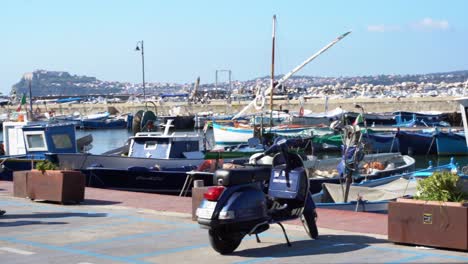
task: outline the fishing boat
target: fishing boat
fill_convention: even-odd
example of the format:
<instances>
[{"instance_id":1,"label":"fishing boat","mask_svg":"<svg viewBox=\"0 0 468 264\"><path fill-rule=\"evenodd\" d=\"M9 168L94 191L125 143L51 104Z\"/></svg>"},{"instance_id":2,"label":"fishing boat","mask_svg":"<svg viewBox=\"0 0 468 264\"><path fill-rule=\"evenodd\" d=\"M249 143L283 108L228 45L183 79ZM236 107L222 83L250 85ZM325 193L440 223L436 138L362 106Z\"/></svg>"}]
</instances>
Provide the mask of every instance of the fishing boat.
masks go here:
<instances>
[{"instance_id":1,"label":"fishing boat","mask_svg":"<svg viewBox=\"0 0 468 264\"><path fill-rule=\"evenodd\" d=\"M397 174L413 171L415 166L415 161L412 157L398 153L381 153L379 154L368 154L359 162L357 172L353 177L353 182L359 182L372 179L377 179ZM309 171L310 185L311 192L314 193L320 192L323 183L339 183L342 179L340 174L337 168L342 160L341 156L340 158L330 158L326 159L310 158L313 163L310 167Z\"/></svg>"},{"instance_id":2,"label":"fishing boat","mask_svg":"<svg viewBox=\"0 0 468 264\"><path fill-rule=\"evenodd\" d=\"M291 123L299 125L316 125L323 124L328 126L333 121L341 119L347 112L339 107L330 111L319 113L314 113L305 109L303 113L299 112L291 114Z\"/></svg>"},{"instance_id":3,"label":"fishing boat","mask_svg":"<svg viewBox=\"0 0 468 264\"><path fill-rule=\"evenodd\" d=\"M194 122L194 128L204 128L206 123L211 122L222 121L226 121L230 120L233 116L234 115L222 115L224 114L217 115L212 112L213 111L209 111L207 112L200 112L196 114L195 113Z\"/></svg>"},{"instance_id":4,"label":"fishing boat","mask_svg":"<svg viewBox=\"0 0 468 264\"><path fill-rule=\"evenodd\" d=\"M29 122L9 122L3 123L3 154L0 158L1 171L0 172L0 178L7 180L11 180L13 171L26 170L31 170L36 162L44 159L47 153L51 152L63 154L64 153L77 153L89 148L84 147L90 145L92 141L92 135L87 135L79 139L76 138L75 125L68 123Z\"/></svg>"},{"instance_id":5,"label":"fishing boat","mask_svg":"<svg viewBox=\"0 0 468 264\"><path fill-rule=\"evenodd\" d=\"M103 154L65 154L57 153L49 155L49 158L61 167L81 171L87 175L87 185L93 187L135 191L164 193L179 194L187 177L186 172L199 168L205 163L205 141L202 135L195 133L170 133L171 122L169 120L164 132L139 132L134 136L130 137L126 145ZM206 178L206 184L212 184L212 178Z\"/></svg>"},{"instance_id":6,"label":"fishing boat","mask_svg":"<svg viewBox=\"0 0 468 264\"><path fill-rule=\"evenodd\" d=\"M455 131L444 132L436 130L434 134L435 139L437 148L437 155L442 156L466 155L468 155L468 148L466 142L465 136L463 132L453 132Z\"/></svg>"},{"instance_id":7,"label":"fishing boat","mask_svg":"<svg viewBox=\"0 0 468 264\"><path fill-rule=\"evenodd\" d=\"M413 119L421 121L423 123L427 124L428 126L432 126L435 124L441 124L441 122L447 122L448 120L448 114L437 111L416 112L404 111L396 111L392 113L396 116L400 116L402 120L409 120Z\"/></svg>"},{"instance_id":8,"label":"fishing boat","mask_svg":"<svg viewBox=\"0 0 468 264\"><path fill-rule=\"evenodd\" d=\"M388 202L403 197L412 196L416 194L417 180L430 176L434 171L457 171L457 165L452 161L448 164L434 167L430 165L428 168L414 172L401 174L378 179L365 181L351 185L347 200L344 196L344 188L343 184L324 183L322 191L313 195L314 202L318 208L343 210L386 213L388 206ZM461 176L467 184L468 182L468 177Z\"/></svg>"},{"instance_id":9,"label":"fishing boat","mask_svg":"<svg viewBox=\"0 0 468 264\"><path fill-rule=\"evenodd\" d=\"M399 139L396 135L396 133L390 132L373 132L371 133L366 133L363 135L363 139L366 149L367 153L384 153L399 152L400 146Z\"/></svg>"},{"instance_id":10,"label":"fishing boat","mask_svg":"<svg viewBox=\"0 0 468 264\"><path fill-rule=\"evenodd\" d=\"M363 116L363 120L366 120L367 124L372 125L392 125L396 124L395 117L393 113L364 113ZM359 115L362 115L362 113L351 112L347 112L344 116L347 121L347 123L352 123L356 120Z\"/></svg>"},{"instance_id":11,"label":"fishing boat","mask_svg":"<svg viewBox=\"0 0 468 264\"><path fill-rule=\"evenodd\" d=\"M395 115L396 124L392 125L395 127L413 127L417 125L417 121L416 116L417 115L413 114L411 119L407 120L402 118L402 116L400 115Z\"/></svg>"},{"instance_id":12,"label":"fishing boat","mask_svg":"<svg viewBox=\"0 0 468 264\"><path fill-rule=\"evenodd\" d=\"M253 125L265 125L263 126L272 125L276 126L278 125L290 123L291 115L288 113L282 111L278 111L272 110L274 111L265 111L261 113L258 113L254 115L250 118L250 124Z\"/></svg>"},{"instance_id":13,"label":"fishing boat","mask_svg":"<svg viewBox=\"0 0 468 264\"><path fill-rule=\"evenodd\" d=\"M128 126L128 122L124 118L113 117L115 118L108 118L100 120L91 120L87 119L81 120L80 127L80 128L85 129L118 129L127 128Z\"/></svg>"},{"instance_id":14,"label":"fishing boat","mask_svg":"<svg viewBox=\"0 0 468 264\"><path fill-rule=\"evenodd\" d=\"M432 133L418 132L403 131L399 130L401 131L397 131L396 136L399 141L399 150L402 154L413 155L420 155L437 154L437 145L435 142L435 138Z\"/></svg>"},{"instance_id":15,"label":"fishing boat","mask_svg":"<svg viewBox=\"0 0 468 264\"><path fill-rule=\"evenodd\" d=\"M214 140L216 145L231 145L246 144L250 138L254 137L256 133L254 132L257 128L258 134L261 128L259 126L253 127L249 125L245 125L237 123L233 123L233 125L221 124L214 122L213 125L213 132ZM308 128L296 125L295 125L282 125L269 128L265 128L264 131L273 134L277 133L285 135L298 133Z\"/></svg>"}]
</instances>

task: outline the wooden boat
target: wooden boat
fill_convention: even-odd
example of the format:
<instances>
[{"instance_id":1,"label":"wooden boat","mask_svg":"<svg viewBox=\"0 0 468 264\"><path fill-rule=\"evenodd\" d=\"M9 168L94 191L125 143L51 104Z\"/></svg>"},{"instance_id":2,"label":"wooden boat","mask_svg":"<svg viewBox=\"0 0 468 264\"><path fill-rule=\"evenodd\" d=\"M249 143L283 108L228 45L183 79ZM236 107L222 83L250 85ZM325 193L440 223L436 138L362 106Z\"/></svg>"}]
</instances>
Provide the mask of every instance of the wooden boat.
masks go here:
<instances>
[{"instance_id":1,"label":"wooden boat","mask_svg":"<svg viewBox=\"0 0 468 264\"><path fill-rule=\"evenodd\" d=\"M466 155L468 155L468 148L466 144L466 141L464 133L450 132L446 132L436 131L434 135L436 143L437 149L437 155L442 156Z\"/></svg>"},{"instance_id":2,"label":"wooden boat","mask_svg":"<svg viewBox=\"0 0 468 264\"><path fill-rule=\"evenodd\" d=\"M384 153L399 152L400 146L399 140L395 133L391 132L387 133L387 132L376 132L372 133L367 133L363 134L363 140L365 144L367 153Z\"/></svg>"},{"instance_id":3,"label":"wooden boat","mask_svg":"<svg viewBox=\"0 0 468 264\"><path fill-rule=\"evenodd\" d=\"M235 124L235 126L231 126L217 123L213 122L213 132L214 140L216 145L234 145L243 144L247 143L249 139L254 137L254 128L248 125ZM297 133L307 129L306 127L294 125L282 125L271 128L265 128L265 131L269 133L279 133L284 135Z\"/></svg>"},{"instance_id":4,"label":"wooden boat","mask_svg":"<svg viewBox=\"0 0 468 264\"><path fill-rule=\"evenodd\" d=\"M390 113L364 113L364 118L366 121L368 125L392 125L396 123L395 119L394 114ZM348 121L346 122L352 124L361 113L352 112L347 112L345 115L345 119Z\"/></svg>"},{"instance_id":5,"label":"wooden boat","mask_svg":"<svg viewBox=\"0 0 468 264\"><path fill-rule=\"evenodd\" d=\"M415 161L412 157L398 153L381 153L379 154L371 154L365 155L363 159L358 165L359 171L354 177L354 182L360 182L366 180L382 178L388 176L413 171L415 166ZM341 156L338 158L330 158L321 160L316 158L309 159L314 163L309 168L310 188L311 192L314 193L320 192L323 183L340 183L340 176L337 168L342 160Z\"/></svg>"},{"instance_id":6,"label":"wooden boat","mask_svg":"<svg viewBox=\"0 0 468 264\"><path fill-rule=\"evenodd\" d=\"M118 129L127 128L128 124L126 120L122 118L106 118L108 119L98 120L82 120L80 126L80 128L85 129Z\"/></svg>"},{"instance_id":7,"label":"wooden boat","mask_svg":"<svg viewBox=\"0 0 468 264\"><path fill-rule=\"evenodd\" d=\"M399 141L399 150L402 154L415 155L420 155L437 154L437 146L435 142L435 138L434 138L432 133L416 132L402 131L398 131L396 135Z\"/></svg>"},{"instance_id":8,"label":"wooden boat","mask_svg":"<svg viewBox=\"0 0 468 264\"><path fill-rule=\"evenodd\" d=\"M323 190L319 193L314 194L313 198L318 208L371 212L375 212L386 213L388 206L388 202L395 199L407 196L413 196L416 192L417 180L423 178L430 176L435 171L455 171L457 166L452 160L450 163L442 166L432 167L414 172L391 176L383 178L361 182L351 185L347 202L344 202L343 189L344 187L340 184L324 183ZM460 176L464 178L466 183L468 183L468 176Z\"/></svg>"},{"instance_id":9,"label":"wooden boat","mask_svg":"<svg viewBox=\"0 0 468 264\"><path fill-rule=\"evenodd\" d=\"M347 113L347 111L343 110L343 109L339 107L335 109L327 112L319 113L313 113L309 111L305 110L303 114L297 113L292 113L291 116L291 123L293 124L304 125L316 125L323 124L328 125L333 121L341 119L343 115Z\"/></svg>"},{"instance_id":10,"label":"wooden boat","mask_svg":"<svg viewBox=\"0 0 468 264\"><path fill-rule=\"evenodd\" d=\"M416 119L425 123L431 126L434 124L440 123L442 121L446 122L447 120L448 122L448 114L437 111L423 112L418 112L400 111L396 111L392 113L396 116L400 116L402 120L405 120Z\"/></svg>"}]
</instances>

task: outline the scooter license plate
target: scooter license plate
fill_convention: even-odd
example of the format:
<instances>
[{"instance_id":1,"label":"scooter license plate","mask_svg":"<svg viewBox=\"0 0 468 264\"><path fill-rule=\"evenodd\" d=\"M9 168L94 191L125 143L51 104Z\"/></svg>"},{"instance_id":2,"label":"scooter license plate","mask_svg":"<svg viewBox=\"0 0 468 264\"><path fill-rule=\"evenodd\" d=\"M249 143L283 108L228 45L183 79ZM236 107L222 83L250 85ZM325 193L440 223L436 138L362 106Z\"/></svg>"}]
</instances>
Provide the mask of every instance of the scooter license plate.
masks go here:
<instances>
[{"instance_id":1,"label":"scooter license plate","mask_svg":"<svg viewBox=\"0 0 468 264\"><path fill-rule=\"evenodd\" d=\"M211 201L207 201L205 200L197 210L197 212L196 213L199 218L211 219L215 208L217 203L218 202Z\"/></svg>"}]
</instances>

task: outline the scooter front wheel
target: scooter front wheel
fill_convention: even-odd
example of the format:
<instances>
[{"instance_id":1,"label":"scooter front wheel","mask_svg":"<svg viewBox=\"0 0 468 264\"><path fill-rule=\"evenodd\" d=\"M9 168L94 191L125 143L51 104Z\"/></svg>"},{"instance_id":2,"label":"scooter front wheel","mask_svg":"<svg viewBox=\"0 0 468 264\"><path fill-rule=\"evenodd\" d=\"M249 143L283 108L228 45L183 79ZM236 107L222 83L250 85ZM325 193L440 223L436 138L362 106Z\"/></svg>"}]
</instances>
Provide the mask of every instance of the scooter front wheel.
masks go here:
<instances>
[{"instance_id":1,"label":"scooter front wheel","mask_svg":"<svg viewBox=\"0 0 468 264\"><path fill-rule=\"evenodd\" d=\"M306 231L309 236L313 239L317 239L319 234L316 222L317 216L315 210L310 210L312 211L307 210L309 211L304 211L302 215L301 216L301 220Z\"/></svg>"},{"instance_id":2,"label":"scooter front wheel","mask_svg":"<svg viewBox=\"0 0 468 264\"><path fill-rule=\"evenodd\" d=\"M214 229L210 229L208 233L210 243L213 249L222 255L232 253L240 244L243 238L243 234L239 233L241 232L235 233L226 233L219 230Z\"/></svg>"}]
</instances>

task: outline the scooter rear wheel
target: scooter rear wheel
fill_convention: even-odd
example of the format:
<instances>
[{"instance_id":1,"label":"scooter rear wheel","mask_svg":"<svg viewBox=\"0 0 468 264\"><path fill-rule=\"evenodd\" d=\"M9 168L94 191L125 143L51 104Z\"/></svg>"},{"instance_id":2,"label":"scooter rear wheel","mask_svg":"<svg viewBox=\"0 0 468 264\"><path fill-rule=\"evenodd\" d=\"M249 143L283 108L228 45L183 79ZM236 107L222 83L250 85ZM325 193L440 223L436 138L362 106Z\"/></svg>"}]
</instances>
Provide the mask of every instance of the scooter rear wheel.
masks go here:
<instances>
[{"instance_id":1,"label":"scooter rear wheel","mask_svg":"<svg viewBox=\"0 0 468 264\"><path fill-rule=\"evenodd\" d=\"M316 222L317 216L315 210L311 210L313 211L304 211L302 215L301 216L301 220L305 229L307 234L313 239L317 239L319 234Z\"/></svg>"},{"instance_id":2,"label":"scooter rear wheel","mask_svg":"<svg viewBox=\"0 0 468 264\"><path fill-rule=\"evenodd\" d=\"M232 253L240 244L244 236L240 233L227 233L217 230L210 229L208 233L209 237L209 240L211 245L214 250L223 255Z\"/></svg>"}]
</instances>

